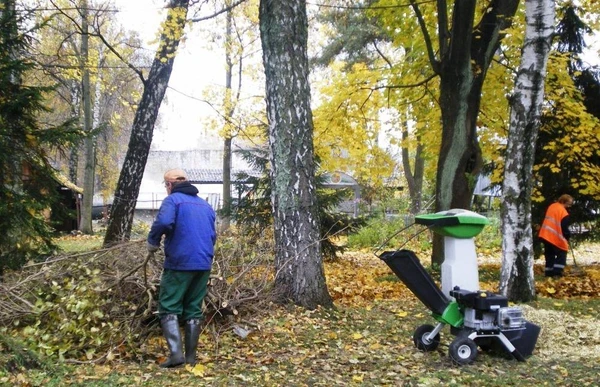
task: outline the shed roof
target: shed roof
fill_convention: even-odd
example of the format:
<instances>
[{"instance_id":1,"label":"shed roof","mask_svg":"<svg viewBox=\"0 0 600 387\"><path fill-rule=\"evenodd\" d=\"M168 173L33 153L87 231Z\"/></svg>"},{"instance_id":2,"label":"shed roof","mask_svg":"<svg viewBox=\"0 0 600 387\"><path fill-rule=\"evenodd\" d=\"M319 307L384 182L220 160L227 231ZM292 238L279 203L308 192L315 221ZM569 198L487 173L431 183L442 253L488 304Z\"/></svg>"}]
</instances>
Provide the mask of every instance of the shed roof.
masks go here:
<instances>
[{"instance_id":1,"label":"shed roof","mask_svg":"<svg viewBox=\"0 0 600 387\"><path fill-rule=\"evenodd\" d=\"M83 189L72 182L64 175L57 171L54 174L54 178L58 183L67 188L77 193L81 194L85 193Z\"/></svg>"}]
</instances>

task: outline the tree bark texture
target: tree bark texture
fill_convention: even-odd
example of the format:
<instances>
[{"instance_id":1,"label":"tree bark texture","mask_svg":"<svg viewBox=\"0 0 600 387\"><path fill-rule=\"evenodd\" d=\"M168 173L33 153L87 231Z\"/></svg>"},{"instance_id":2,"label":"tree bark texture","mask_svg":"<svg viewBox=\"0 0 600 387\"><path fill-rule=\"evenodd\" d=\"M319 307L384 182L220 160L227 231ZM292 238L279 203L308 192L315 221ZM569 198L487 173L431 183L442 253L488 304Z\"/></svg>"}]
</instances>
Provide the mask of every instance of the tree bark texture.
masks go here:
<instances>
[{"instance_id":1,"label":"tree bark texture","mask_svg":"<svg viewBox=\"0 0 600 387\"><path fill-rule=\"evenodd\" d=\"M221 222L221 232L227 231L230 226L231 198L232 142L231 123L230 121L233 116L234 110L234 106L232 98L232 83L233 71L232 50L233 38L232 25L233 17L231 9L226 12L225 58L226 67L225 82L226 90L224 103L226 120L225 124L223 150L223 212ZM228 1L225 6L230 6Z\"/></svg>"},{"instance_id":2,"label":"tree bark texture","mask_svg":"<svg viewBox=\"0 0 600 387\"><path fill-rule=\"evenodd\" d=\"M78 140L73 146L70 152L69 159L69 180L76 185L78 185L78 175L79 153L80 143ZM72 119L79 119L80 115L79 111L80 101L81 101L79 87L78 82L72 81L68 83L70 85L69 89L71 93L71 115ZM80 219L78 219L78 230L79 228Z\"/></svg>"},{"instance_id":3,"label":"tree bark texture","mask_svg":"<svg viewBox=\"0 0 600 387\"><path fill-rule=\"evenodd\" d=\"M482 168L482 158L477 135L477 117L479 112L482 88L488 68L503 36L502 31L511 25L512 18L518 8L519 0L493 0L478 25L474 26L476 0L463 0L454 2L451 26L446 26L446 2L438 2L438 23L440 27L440 61L432 65L440 74L440 101L442 116L442 138L436 182L436 212L455 208L469 208L477 176ZM443 244L439 236L435 238L432 259L432 263L442 264L443 260Z\"/></svg>"},{"instance_id":4,"label":"tree bark texture","mask_svg":"<svg viewBox=\"0 0 600 387\"><path fill-rule=\"evenodd\" d=\"M144 82L144 91L133 121L128 150L120 174L114 196L113 204L104 242L105 246L124 241L129 240L133 223L134 212L145 167L150 149L154 127L158 112L167 88L179 43L183 35L189 5L188 0L172 0L168 6L169 10L163 27L157 52L152 64L148 77Z\"/></svg>"},{"instance_id":5,"label":"tree bark texture","mask_svg":"<svg viewBox=\"0 0 600 387\"><path fill-rule=\"evenodd\" d=\"M414 156L414 172L411 166L411 162L410 153L408 147L403 146L401 150L402 158L402 163L405 176L409 190L409 194L411 199L410 214L415 215L420 213L422 205L422 191L424 175L425 161L423 157L422 158L423 146L419 135L417 138L417 144ZM402 132L402 139L405 141L409 138L408 123L403 121Z\"/></svg>"},{"instance_id":6,"label":"tree bark texture","mask_svg":"<svg viewBox=\"0 0 600 387\"><path fill-rule=\"evenodd\" d=\"M87 135L84 141L85 156L84 161L84 194L82 204L81 218L79 226L80 231L86 234L92 234L92 212L95 183L95 164L96 160L95 147L95 136L91 135L93 129L92 124L91 94L90 73L88 58L89 37L88 30L88 4L85 0L81 2L82 25L81 57L82 73L82 91L83 113L83 127Z\"/></svg>"},{"instance_id":7,"label":"tree bark texture","mask_svg":"<svg viewBox=\"0 0 600 387\"><path fill-rule=\"evenodd\" d=\"M232 156L232 137L226 137L223 141L223 149L224 153L223 158L223 201L223 212L221 218L221 227L220 231L224 232L228 230L230 226L230 214L232 205L231 182Z\"/></svg>"},{"instance_id":8,"label":"tree bark texture","mask_svg":"<svg viewBox=\"0 0 600 387\"><path fill-rule=\"evenodd\" d=\"M511 103L510 123L505 162L501 213L503 242L503 254L500 285L501 293L508 296L509 300L526 302L535 298L535 287L533 269L533 241L531 219L531 195L533 187L533 170L536 140L539 131L548 56L550 51L554 29L555 8L554 0L530 0L525 3L526 13L526 31L520 66L518 71Z\"/></svg>"},{"instance_id":9,"label":"tree bark texture","mask_svg":"<svg viewBox=\"0 0 600 387\"><path fill-rule=\"evenodd\" d=\"M309 71L307 53L307 25L306 4L304 0L261 0L259 13L261 37L266 80L266 100L269 131L272 195L276 249L275 256L276 279L275 286L282 298L311 309L319 305L332 306L332 300L327 290L319 241L320 237L316 194L312 115L310 105Z\"/></svg>"}]
</instances>

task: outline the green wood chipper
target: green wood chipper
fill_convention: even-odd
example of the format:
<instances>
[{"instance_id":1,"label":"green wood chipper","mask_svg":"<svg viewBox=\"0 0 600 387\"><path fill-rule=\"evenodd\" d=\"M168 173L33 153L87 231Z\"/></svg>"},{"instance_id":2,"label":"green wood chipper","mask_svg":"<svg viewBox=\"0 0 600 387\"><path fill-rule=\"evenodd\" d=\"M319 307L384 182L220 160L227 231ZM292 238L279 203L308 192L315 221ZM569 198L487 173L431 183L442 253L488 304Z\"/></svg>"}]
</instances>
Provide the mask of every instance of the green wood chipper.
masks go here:
<instances>
[{"instance_id":1,"label":"green wood chipper","mask_svg":"<svg viewBox=\"0 0 600 387\"><path fill-rule=\"evenodd\" d=\"M431 312L432 318L438 322L434 325L425 324L416 328L413 335L413 342L418 349L425 351L432 351L438 348L440 341L440 333L445 326L449 324L451 333L455 336L448 349L449 356L456 363L461 365L473 362L478 354L478 350L503 350L519 361L523 361L532 354L540 331L540 327L526 320L520 307L508 305L508 301L505 296L486 291L479 290L478 270L473 237L479 233L487 223L487 218L468 210L451 210L432 214L416 216L415 224L421 224L444 236L445 258L441 275L442 289L440 289L412 251L402 249L394 251L386 251L379 256L413 293Z\"/></svg>"}]
</instances>

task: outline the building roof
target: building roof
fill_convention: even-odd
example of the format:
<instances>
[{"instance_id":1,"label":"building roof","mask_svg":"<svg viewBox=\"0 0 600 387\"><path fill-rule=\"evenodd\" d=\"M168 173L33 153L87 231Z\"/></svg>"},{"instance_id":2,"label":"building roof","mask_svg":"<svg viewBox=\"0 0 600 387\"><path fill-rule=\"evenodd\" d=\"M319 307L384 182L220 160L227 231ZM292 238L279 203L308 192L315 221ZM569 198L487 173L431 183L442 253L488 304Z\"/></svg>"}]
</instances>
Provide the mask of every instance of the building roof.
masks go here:
<instances>
[{"instance_id":1,"label":"building roof","mask_svg":"<svg viewBox=\"0 0 600 387\"><path fill-rule=\"evenodd\" d=\"M223 174L222 169L186 169L185 170L189 182L193 184L223 184ZM324 176L323 186L326 188L338 188L349 187L358 188L359 186L357 182L349 175L341 172L337 172L333 173L325 173ZM260 177L260 172L250 169L233 169L231 172L231 183L243 183L245 179L238 179L239 174L243 174L247 176Z\"/></svg>"},{"instance_id":2,"label":"building roof","mask_svg":"<svg viewBox=\"0 0 600 387\"><path fill-rule=\"evenodd\" d=\"M222 169L185 169L189 182L193 184L223 184L223 173ZM233 169L231 172L231 182L234 183L244 182L236 177L241 173L246 175L255 177L260 175L260 173L254 170L247 170Z\"/></svg>"},{"instance_id":3,"label":"building roof","mask_svg":"<svg viewBox=\"0 0 600 387\"><path fill-rule=\"evenodd\" d=\"M223 184L223 176L222 169L186 169L185 170L189 182L193 184ZM323 187L328 188L352 188L356 190L359 190L359 185L350 175L340 172L336 172L334 173L325 173L324 176ZM239 174L242 174L246 176L260 177L261 173L255 170L249 169L244 170L240 169L233 169L231 172L231 183L244 183L246 179L238 179Z\"/></svg>"}]
</instances>

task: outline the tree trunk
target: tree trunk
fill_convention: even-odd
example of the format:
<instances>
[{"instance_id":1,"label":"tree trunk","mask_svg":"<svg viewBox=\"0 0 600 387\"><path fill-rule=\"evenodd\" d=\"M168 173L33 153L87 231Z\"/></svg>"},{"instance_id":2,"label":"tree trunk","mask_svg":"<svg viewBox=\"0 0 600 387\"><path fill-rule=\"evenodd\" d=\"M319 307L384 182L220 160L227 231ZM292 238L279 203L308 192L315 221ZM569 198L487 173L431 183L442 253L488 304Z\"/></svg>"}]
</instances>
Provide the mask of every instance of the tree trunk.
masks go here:
<instances>
[{"instance_id":1,"label":"tree trunk","mask_svg":"<svg viewBox=\"0 0 600 387\"><path fill-rule=\"evenodd\" d=\"M223 144L223 148L224 152L223 157L223 189L222 193L223 195L220 232L224 232L228 230L230 226L230 216L232 200L231 197L231 181L232 147L232 137L225 137Z\"/></svg>"},{"instance_id":2,"label":"tree trunk","mask_svg":"<svg viewBox=\"0 0 600 387\"><path fill-rule=\"evenodd\" d=\"M494 0L478 24L474 27L476 0L462 0L454 2L451 27L447 26L445 2L439 2L438 17L440 48L440 62L432 62L433 68L440 73L440 103L442 114L442 138L436 183L436 212L455 208L469 208L476 179L482 165L482 158L476 131L477 116L479 112L481 93L487 70L503 36L502 31L510 26L512 17L518 8L519 0ZM441 265L444 256L442 238L435 236L431 263Z\"/></svg>"},{"instance_id":3,"label":"tree trunk","mask_svg":"<svg viewBox=\"0 0 600 387\"><path fill-rule=\"evenodd\" d=\"M424 174L424 170L425 162L422 156L423 146L418 135L417 137L417 144L414 157L414 172L411 166L409 150L407 146L403 146L401 150L402 154L402 163L404 172L409 190L411 201L410 213L413 215L417 215L421 211L422 203L422 193ZM409 136L408 127L406 120L403 124L402 135L403 141L407 141Z\"/></svg>"},{"instance_id":4,"label":"tree trunk","mask_svg":"<svg viewBox=\"0 0 600 387\"><path fill-rule=\"evenodd\" d=\"M88 59L88 42L89 38L88 29L88 5L86 0L81 2L82 26L82 39L81 52L82 78L83 124L84 131L87 135L84 140L85 158L84 167L83 198L81 216L81 220L79 226L80 231L86 234L92 234L92 213L95 179L95 150L94 137L91 133L93 129L92 124L91 95L89 62Z\"/></svg>"},{"instance_id":5,"label":"tree trunk","mask_svg":"<svg viewBox=\"0 0 600 387\"><path fill-rule=\"evenodd\" d=\"M131 231L136 203L145 167L150 149L155 121L170 78L177 48L184 32L188 8L188 0L172 0L168 6L169 10L162 30L158 49L147 79L144 82L144 91L134 118L128 149L121 171L115 192L113 204L104 242L106 246L122 241L129 240Z\"/></svg>"},{"instance_id":6,"label":"tree trunk","mask_svg":"<svg viewBox=\"0 0 600 387\"><path fill-rule=\"evenodd\" d=\"M443 133L440 154L438 161L436 211L446 210L452 208L468 208L470 203L471 189L468 178L475 170L476 164L481 164L481 154L475 136L475 122L476 116L471 109L480 107L478 98L470 99L475 81L473 71L471 67L471 46L475 5L475 0L466 0L457 3L454 10L453 31L453 39L462 38L461 44L455 44L442 61L441 70L440 104L442 113Z\"/></svg>"},{"instance_id":7,"label":"tree trunk","mask_svg":"<svg viewBox=\"0 0 600 387\"><path fill-rule=\"evenodd\" d=\"M103 126L101 121L102 111L102 95L103 89L102 85L103 81L102 72L102 66L104 62L104 46L99 46L98 58L97 73L96 77L94 99L94 103L92 111L92 127L97 130ZM98 162L97 158L98 150L98 137L96 134L93 138L93 166L95 172L96 170ZM107 202L108 198L103 194L103 207L107 209ZM93 183L95 187L96 172L94 175L94 179ZM103 210L104 217L108 216ZM93 211L93 204L92 209Z\"/></svg>"},{"instance_id":8,"label":"tree trunk","mask_svg":"<svg viewBox=\"0 0 600 387\"><path fill-rule=\"evenodd\" d=\"M70 153L68 166L69 170L69 180L76 185L78 185L78 171L79 159L78 155L80 142L78 140L73 146ZM68 84L71 86L69 89L71 93L71 117L74 119L78 119L80 116L79 110L80 102L80 97L79 86L77 82L73 81ZM79 226L79 219L78 224Z\"/></svg>"},{"instance_id":9,"label":"tree trunk","mask_svg":"<svg viewBox=\"0 0 600 387\"><path fill-rule=\"evenodd\" d=\"M515 83L515 89L511 101L510 125L505 161L501 215L502 215L503 254L500 284L500 292L505 295L512 301L530 301L535 298L535 287L533 269L533 241L531 219L531 195L533 187L533 170L536 140L539 128L544 92L544 85L548 56L550 51L554 29L555 6L553 0L531 0L526 2L526 31L520 66Z\"/></svg>"},{"instance_id":10,"label":"tree trunk","mask_svg":"<svg viewBox=\"0 0 600 387\"><path fill-rule=\"evenodd\" d=\"M266 97L269 131L272 195L276 249L275 254L275 265L276 271L275 286L282 298L311 309L319 305L332 306L332 301L326 286L320 243L320 237L316 193L312 114L310 108L309 71L307 53L307 23L306 4L304 0L261 0L259 11L260 28L266 79Z\"/></svg>"},{"instance_id":11,"label":"tree trunk","mask_svg":"<svg viewBox=\"0 0 600 387\"><path fill-rule=\"evenodd\" d=\"M230 119L232 118L234 109L232 98L232 80L233 74L232 51L233 38L232 33L232 10L228 9L226 16L225 56L226 64L226 79L225 102L224 100L226 122L225 122L223 154L223 204L221 222L221 231L224 232L229 228L230 224L231 200L231 172L232 150L232 132ZM229 1L225 6L230 6Z\"/></svg>"}]
</instances>

